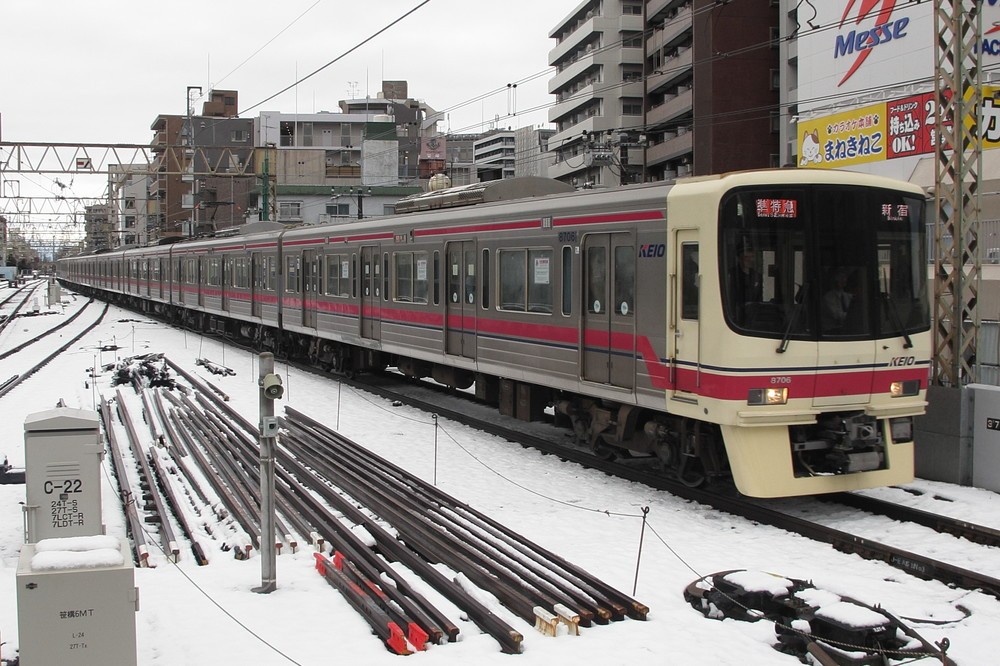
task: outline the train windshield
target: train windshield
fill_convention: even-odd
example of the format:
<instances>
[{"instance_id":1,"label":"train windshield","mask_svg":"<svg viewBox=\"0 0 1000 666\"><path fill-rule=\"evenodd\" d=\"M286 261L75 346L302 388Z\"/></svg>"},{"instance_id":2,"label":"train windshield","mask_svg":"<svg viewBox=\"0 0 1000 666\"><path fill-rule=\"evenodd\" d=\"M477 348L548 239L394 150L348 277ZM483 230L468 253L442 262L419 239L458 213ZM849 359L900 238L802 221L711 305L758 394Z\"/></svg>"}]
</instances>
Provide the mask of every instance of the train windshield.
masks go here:
<instances>
[{"instance_id":1,"label":"train windshield","mask_svg":"<svg viewBox=\"0 0 1000 666\"><path fill-rule=\"evenodd\" d=\"M748 335L805 340L856 340L903 336L929 329L927 260L924 199L899 191L843 186L803 186L786 189L749 188L732 191L722 200L720 212L720 276L726 318L732 328Z\"/></svg>"}]
</instances>

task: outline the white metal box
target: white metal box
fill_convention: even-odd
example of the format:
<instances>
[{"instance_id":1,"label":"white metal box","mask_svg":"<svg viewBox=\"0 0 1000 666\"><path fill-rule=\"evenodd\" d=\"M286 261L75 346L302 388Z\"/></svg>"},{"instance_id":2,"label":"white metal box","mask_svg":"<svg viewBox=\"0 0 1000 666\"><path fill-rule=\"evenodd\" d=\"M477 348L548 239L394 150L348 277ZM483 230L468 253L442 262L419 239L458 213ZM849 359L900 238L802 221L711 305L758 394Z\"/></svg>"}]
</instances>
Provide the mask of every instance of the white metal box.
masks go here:
<instances>
[{"instance_id":1,"label":"white metal box","mask_svg":"<svg viewBox=\"0 0 1000 666\"><path fill-rule=\"evenodd\" d=\"M94 535L103 533L100 477L103 451L100 441L97 413L89 410L66 408L56 408L28 415L24 422L26 503L24 508L27 543L35 543L46 538Z\"/></svg>"},{"instance_id":2,"label":"white metal box","mask_svg":"<svg viewBox=\"0 0 1000 666\"><path fill-rule=\"evenodd\" d=\"M128 547L113 536L100 536L50 539L22 546L16 577L20 666L52 666L58 664L72 664L76 666L134 666L136 662L135 614L138 606L137 590L134 585L134 571Z\"/></svg>"}]
</instances>

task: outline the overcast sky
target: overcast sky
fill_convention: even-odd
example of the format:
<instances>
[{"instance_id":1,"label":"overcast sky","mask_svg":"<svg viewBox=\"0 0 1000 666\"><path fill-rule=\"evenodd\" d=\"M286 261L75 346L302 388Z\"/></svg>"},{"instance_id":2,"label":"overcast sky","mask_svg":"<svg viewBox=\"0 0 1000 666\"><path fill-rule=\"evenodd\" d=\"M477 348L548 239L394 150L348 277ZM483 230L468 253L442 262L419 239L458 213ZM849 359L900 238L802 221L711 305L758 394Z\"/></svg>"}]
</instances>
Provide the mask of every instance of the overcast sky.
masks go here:
<instances>
[{"instance_id":1,"label":"overcast sky","mask_svg":"<svg viewBox=\"0 0 1000 666\"><path fill-rule=\"evenodd\" d=\"M148 144L152 140L151 124L159 114L184 114L188 86L238 90L240 115L253 118L262 111L297 112L339 111L339 100L379 93L382 80L407 80L410 96L448 114L441 131L480 132L495 126L520 127L547 123L547 109L555 100L548 92L548 54L556 42L547 36L553 27L580 3L576 0L507 0L502 4L468 0L300 0L268 1L172 0L166 4L149 2L1 0L0 5L0 139L7 142ZM107 182L105 176L20 174L6 173L0 186L0 197L103 197ZM33 215L30 228L19 223L25 216L9 214L18 207L0 206L14 227L29 237L48 237L52 222L61 228L62 216ZM202 103L192 91L195 112L200 114ZM0 164L10 156L0 149ZM514 95L507 85L518 84Z\"/></svg>"},{"instance_id":2,"label":"overcast sky","mask_svg":"<svg viewBox=\"0 0 1000 666\"><path fill-rule=\"evenodd\" d=\"M150 125L158 114L183 114L187 86L238 90L241 115L256 116L262 109L290 113L336 110L339 99L379 92L381 79L409 81L409 94L439 110L450 109L450 131L479 131L482 121L550 104L547 55L556 42L547 36L552 27L578 4L577 0L507 0L502 4L463 0L382 0L364 3L344 0L227 1L113 2L106 0L48 3L33 0L4 0L0 9L4 55L0 74L2 137L4 141L145 143L151 140ZM545 110L502 121L502 125L521 126L546 122ZM255 105L339 57L338 61L277 97L251 109ZM397 23L352 52L345 53L398 19ZM506 84L519 82L515 101L509 97Z\"/></svg>"}]
</instances>

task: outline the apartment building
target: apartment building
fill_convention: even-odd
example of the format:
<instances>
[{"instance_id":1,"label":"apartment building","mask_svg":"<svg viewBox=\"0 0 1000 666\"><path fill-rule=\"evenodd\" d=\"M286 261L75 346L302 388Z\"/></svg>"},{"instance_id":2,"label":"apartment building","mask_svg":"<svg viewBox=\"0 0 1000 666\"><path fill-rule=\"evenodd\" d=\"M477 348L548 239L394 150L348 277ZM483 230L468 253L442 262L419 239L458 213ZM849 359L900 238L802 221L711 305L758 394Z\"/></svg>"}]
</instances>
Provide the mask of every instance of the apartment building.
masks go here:
<instances>
[{"instance_id":1,"label":"apartment building","mask_svg":"<svg viewBox=\"0 0 1000 666\"><path fill-rule=\"evenodd\" d=\"M743 0L737 3L720 3L709 0L585 0L549 33L558 42L548 58L557 71L548 88L558 98L548 117L557 127L550 142L557 159L548 175L580 186L601 187L780 164L779 41L777 3L770 0Z\"/></svg>"}]
</instances>

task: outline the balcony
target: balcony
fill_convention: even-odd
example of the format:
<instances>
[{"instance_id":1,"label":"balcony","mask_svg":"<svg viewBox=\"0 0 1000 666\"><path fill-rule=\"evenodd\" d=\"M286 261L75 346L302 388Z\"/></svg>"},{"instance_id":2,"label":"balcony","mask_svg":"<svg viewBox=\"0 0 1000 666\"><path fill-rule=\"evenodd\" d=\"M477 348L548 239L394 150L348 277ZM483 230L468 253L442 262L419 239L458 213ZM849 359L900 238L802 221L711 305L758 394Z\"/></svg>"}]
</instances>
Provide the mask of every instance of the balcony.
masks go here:
<instances>
[{"instance_id":1,"label":"balcony","mask_svg":"<svg viewBox=\"0 0 1000 666\"><path fill-rule=\"evenodd\" d=\"M607 60L607 55L605 51L603 58L598 59L596 48L587 53L555 75L548 83L548 92L551 94L556 94L569 86L576 79L584 76L592 69L598 67Z\"/></svg>"},{"instance_id":2,"label":"balcony","mask_svg":"<svg viewBox=\"0 0 1000 666\"><path fill-rule=\"evenodd\" d=\"M693 27L693 15L690 4L679 10L674 17L666 21L660 29L655 30L646 43L646 56L648 57L660 49L674 47L687 38Z\"/></svg>"},{"instance_id":3,"label":"balcony","mask_svg":"<svg viewBox=\"0 0 1000 666\"><path fill-rule=\"evenodd\" d=\"M561 118L569 115L580 107L588 103L593 99L595 91L594 85L590 85L568 96L565 100L558 102L549 109L549 118Z\"/></svg>"},{"instance_id":4,"label":"balcony","mask_svg":"<svg viewBox=\"0 0 1000 666\"><path fill-rule=\"evenodd\" d=\"M692 48L685 47L673 57L666 59L661 67L647 79L647 92L650 93L661 90L675 84L685 77L689 76L692 70Z\"/></svg>"},{"instance_id":5,"label":"balcony","mask_svg":"<svg viewBox=\"0 0 1000 666\"><path fill-rule=\"evenodd\" d=\"M573 51L579 47L581 43L585 41L593 35L595 31L597 17L592 17L580 26L569 36L551 50L548 55L548 62L557 65Z\"/></svg>"},{"instance_id":6,"label":"balcony","mask_svg":"<svg viewBox=\"0 0 1000 666\"><path fill-rule=\"evenodd\" d=\"M691 88L687 86L682 86L683 90L647 112L646 121L647 127L656 127L692 111L693 107L693 94Z\"/></svg>"},{"instance_id":7,"label":"balcony","mask_svg":"<svg viewBox=\"0 0 1000 666\"><path fill-rule=\"evenodd\" d=\"M689 131L684 132L666 139L660 143L649 147L646 152L646 166L652 166L665 161L677 158L686 154L692 153L693 149L693 132Z\"/></svg>"},{"instance_id":8,"label":"balcony","mask_svg":"<svg viewBox=\"0 0 1000 666\"><path fill-rule=\"evenodd\" d=\"M646 2L645 11L646 21L651 22L659 20L661 16L666 14L671 10L681 5L689 5L691 0L650 0Z\"/></svg>"},{"instance_id":9,"label":"balcony","mask_svg":"<svg viewBox=\"0 0 1000 666\"><path fill-rule=\"evenodd\" d=\"M555 163L548 168L548 177L555 179L563 179L584 171L588 168L586 155L581 154L564 161Z\"/></svg>"}]
</instances>

